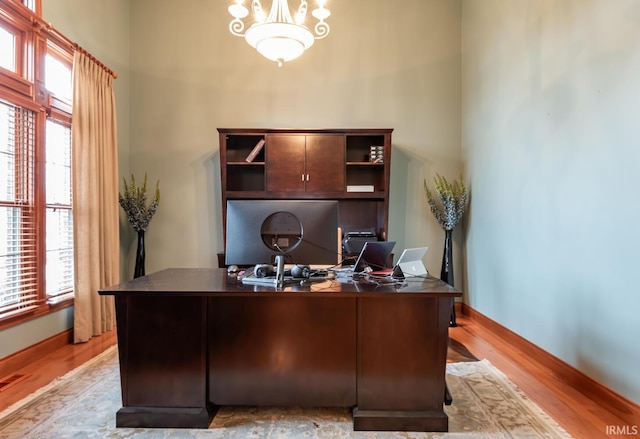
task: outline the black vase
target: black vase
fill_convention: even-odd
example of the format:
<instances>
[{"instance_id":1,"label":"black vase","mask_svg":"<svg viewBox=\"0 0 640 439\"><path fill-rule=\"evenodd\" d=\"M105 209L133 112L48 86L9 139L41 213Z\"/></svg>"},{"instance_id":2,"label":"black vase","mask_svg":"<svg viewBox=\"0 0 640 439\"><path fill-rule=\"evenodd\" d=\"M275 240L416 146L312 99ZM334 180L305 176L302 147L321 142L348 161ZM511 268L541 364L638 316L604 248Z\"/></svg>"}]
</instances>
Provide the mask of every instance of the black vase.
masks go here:
<instances>
[{"instance_id":1,"label":"black vase","mask_svg":"<svg viewBox=\"0 0 640 439\"><path fill-rule=\"evenodd\" d=\"M134 274L134 278L139 278L137 277L145 276L145 231L138 231L138 239L136 256L136 260Z\"/></svg>"},{"instance_id":2,"label":"black vase","mask_svg":"<svg viewBox=\"0 0 640 439\"><path fill-rule=\"evenodd\" d=\"M454 286L453 257L452 254L453 249L452 242L452 230L445 230L445 239L442 263L440 279L452 286ZM450 326L457 327L454 300L452 299L451 307Z\"/></svg>"}]
</instances>

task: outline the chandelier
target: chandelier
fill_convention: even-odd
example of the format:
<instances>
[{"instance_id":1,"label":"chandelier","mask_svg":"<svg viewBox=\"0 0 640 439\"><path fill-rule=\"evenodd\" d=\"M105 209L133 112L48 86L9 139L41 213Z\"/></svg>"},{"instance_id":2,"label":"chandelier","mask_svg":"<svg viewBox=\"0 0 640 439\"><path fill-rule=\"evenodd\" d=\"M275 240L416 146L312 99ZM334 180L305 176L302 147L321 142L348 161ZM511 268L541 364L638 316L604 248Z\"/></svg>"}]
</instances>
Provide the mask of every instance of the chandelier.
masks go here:
<instances>
[{"instance_id":1,"label":"chandelier","mask_svg":"<svg viewBox=\"0 0 640 439\"><path fill-rule=\"evenodd\" d=\"M241 20L249 14L248 10L243 4L243 0L236 0L228 9L234 18L229 25L229 30L233 35L244 37L249 45L253 47L266 58L277 62L279 66L298 57L307 49L313 45L315 39L321 39L329 35L330 27L324 20L330 16L330 11L324 7L326 0L317 0L318 7L312 11L312 15L318 20L312 32L304 23L307 13L307 0L301 0L294 21L289 10L288 0L272 0L271 9L267 16L264 11L260 0L251 0L251 7L255 21L245 32L245 23Z\"/></svg>"}]
</instances>

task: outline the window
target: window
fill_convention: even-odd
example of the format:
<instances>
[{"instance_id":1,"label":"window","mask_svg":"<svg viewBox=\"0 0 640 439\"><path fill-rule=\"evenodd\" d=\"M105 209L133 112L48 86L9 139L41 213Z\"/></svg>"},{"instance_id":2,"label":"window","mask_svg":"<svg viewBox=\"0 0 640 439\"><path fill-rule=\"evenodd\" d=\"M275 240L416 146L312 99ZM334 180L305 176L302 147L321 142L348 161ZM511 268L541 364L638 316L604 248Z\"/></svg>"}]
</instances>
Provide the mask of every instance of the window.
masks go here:
<instances>
[{"instance_id":1,"label":"window","mask_svg":"<svg viewBox=\"0 0 640 439\"><path fill-rule=\"evenodd\" d=\"M73 227L71 193L71 128L53 120L48 120L46 124L46 287L47 298L50 303L56 303L66 298L73 297L74 268L73 251Z\"/></svg>"},{"instance_id":2,"label":"window","mask_svg":"<svg viewBox=\"0 0 640 439\"><path fill-rule=\"evenodd\" d=\"M40 5L38 0L15 1L0 3L0 124L0 327L14 324L72 303L74 282L74 267L71 142L72 50L30 23L33 18L24 6L36 11Z\"/></svg>"},{"instance_id":3,"label":"window","mask_svg":"<svg viewBox=\"0 0 640 439\"><path fill-rule=\"evenodd\" d=\"M54 46L50 45L45 59L45 86L47 90L57 98L69 103L70 105L72 98L72 68L70 59L63 59L63 53Z\"/></svg>"},{"instance_id":4,"label":"window","mask_svg":"<svg viewBox=\"0 0 640 439\"><path fill-rule=\"evenodd\" d=\"M41 0L5 0L8 1L12 1L18 4L24 5L27 8L32 12L38 15L39 16L41 16Z\"/></svg>"},{"instance_id":5,"label":"window","mask_svg":"<svg viewBox=\"0 0 640 439\"><path fill-rule=\"evenodd\" d=\"M16 72L16 39L15 35L6 29L0 27L0 47L3 49L0 53L0 67L4 67L4 68L13 72Z\"/></svg>"},{"instance_id":6,"label":"window","mask_svg":"<svg viewBox=\"0 0 640 439\"><path fill-rule=\"evenodd\" d=\"M22 2L25 6L38 15L41 15L41 0L22 0Z\"/></svg>"},{"instance_id":7,"label":"window","mask_svg":"<svg viewBox=\"0 0 640 439\"><path fill-rule=\"evenodd\" d=\"M0 183L0 316L9 317L18 313L35 309L38 302L37 275L36 209L34 203L34 170L35 120L34 113L6 102L0 102L0 138L5 140L0 143L0 165L5 176Z\"/></svg>"}]
</instances>

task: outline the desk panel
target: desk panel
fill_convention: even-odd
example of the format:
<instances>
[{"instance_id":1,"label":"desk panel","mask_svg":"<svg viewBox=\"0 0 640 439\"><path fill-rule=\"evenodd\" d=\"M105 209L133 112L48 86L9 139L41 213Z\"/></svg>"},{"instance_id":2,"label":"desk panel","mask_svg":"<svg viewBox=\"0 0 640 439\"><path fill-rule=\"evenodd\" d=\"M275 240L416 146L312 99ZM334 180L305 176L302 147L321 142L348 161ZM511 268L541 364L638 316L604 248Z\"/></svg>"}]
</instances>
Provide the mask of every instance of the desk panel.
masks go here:
<instances>
[{"instance_id":1,"label":"desk panel","mask_svg":"<svg viewBox=\"0 0 640 439\"><path fill-rule=\"evenodd\" d=\"M320 406L353 407L356 403L356 298L302 297L291 295L284 297L231 297L209 298L209 399L215 405L299 406Z\"/></svg>"},{"instance_id":2,"label":"desk panel","mask_svg":"<svg viewBox=\"0 0 640 439\"><path fill-rule=\"evenodd\" d=\"M450 307L446 299L425 296L413 297L384 295L377 298L368 297L358 300L358 397L357 408L354 412L354 425L356 430L398 430L402 424L408 429L422 431L448 431L448 420L443 411L445 388L445 375Z\"/></svg>"},{"instance_id":3,"label":"desk panel","mask_svg":"<svg viewBox=\"0 0 640 439\"><path fill-rule=\"evenodd\" d=\"M206 428L211 417L207 405L206 394L202 391L206 384L206 300L202 297L190 297L168 296L120 296L116 298L116 310L123 407L118 413L116 425L122 427L135 427L158 423L165 427L184 427L195 424Z\"/></svg>"}]
</instances>

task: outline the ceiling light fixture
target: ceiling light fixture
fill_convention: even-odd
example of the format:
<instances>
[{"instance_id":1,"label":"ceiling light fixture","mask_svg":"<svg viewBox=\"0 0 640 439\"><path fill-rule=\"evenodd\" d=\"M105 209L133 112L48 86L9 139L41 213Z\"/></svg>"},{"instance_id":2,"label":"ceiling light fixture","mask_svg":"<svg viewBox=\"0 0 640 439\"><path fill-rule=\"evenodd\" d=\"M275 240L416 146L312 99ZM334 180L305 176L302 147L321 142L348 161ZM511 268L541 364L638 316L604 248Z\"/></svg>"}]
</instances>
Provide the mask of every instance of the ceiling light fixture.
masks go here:
<instances>
[{"instance_id":1,"label":"ceiling light fixture","mask_svg":"<svg viewBox=\"0 0 640 439\"><path fill-rule=\"evenodd\" d=\"M301 0L294 21L289 10L288 0L273 0L268 17L264 11L260 0L251 0L251 8L256 22L245 30L245 23L241 20L249 15L249 11L243 4L243 0L237 0L227 9L234 18L229 25L229 30L233 35L244 37L249 45L253 47L266 58L277 62L279 66L300 56L307 49L313 45L315 39L321 39L329 35L330 27L324 20L330 16L330 11L324 7L326 0L317 0L318 7L312 11L312 15L319 21L315 24L314 33L304 25L307 12L307 0Z\"/></svg>"}]
</instances>

